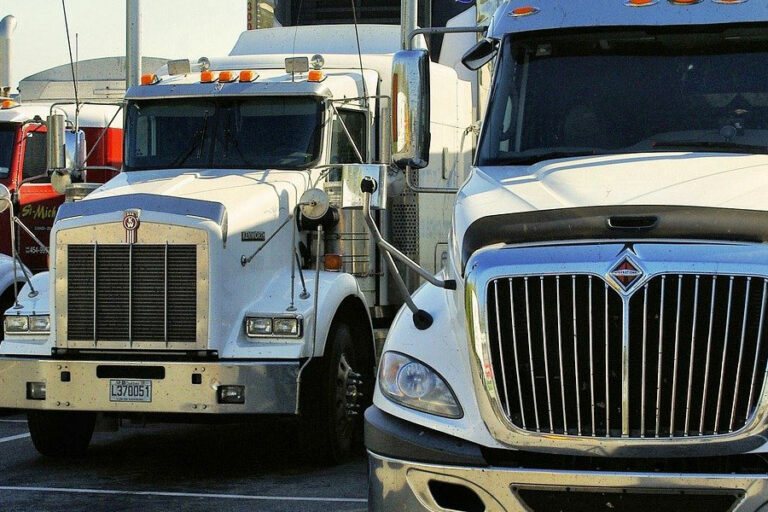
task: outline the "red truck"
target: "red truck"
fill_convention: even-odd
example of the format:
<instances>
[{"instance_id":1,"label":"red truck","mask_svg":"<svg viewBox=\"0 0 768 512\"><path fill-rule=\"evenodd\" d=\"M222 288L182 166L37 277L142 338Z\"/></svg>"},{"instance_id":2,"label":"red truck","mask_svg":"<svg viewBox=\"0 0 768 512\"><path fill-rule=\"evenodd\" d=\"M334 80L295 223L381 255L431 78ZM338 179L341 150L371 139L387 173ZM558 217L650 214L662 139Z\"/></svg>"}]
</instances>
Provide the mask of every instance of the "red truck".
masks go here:
<instances>
[{"instance_id":1,"label":"red truck","mask_svg":"<svg viewBox=\"0 0 768 512\"><path fill-rule=\"evenodd\" d=\"M22 103L6 99L0 102L0 183L8 187L12 195L15 215L46 247L49 242L49 234L59 206L66 198L52 188L46 165L46 132L45 119L52 112L65 114L67 121L75 121L75 104L44 102ZM116 174L122 165L122 115L118 105L81 104L77 126L84 134L86 145L86 168L79 180L88 183L104 183ZM10 214L6 212L0 214L0 297L0 307L5 311L13 302L14 269L11 257ZM47 269L47 252L24 229L16 226L18 256L29 274ZM16 269L16 282L21 283L26 280L21 269Z\"/></svg>"}]
</instances>

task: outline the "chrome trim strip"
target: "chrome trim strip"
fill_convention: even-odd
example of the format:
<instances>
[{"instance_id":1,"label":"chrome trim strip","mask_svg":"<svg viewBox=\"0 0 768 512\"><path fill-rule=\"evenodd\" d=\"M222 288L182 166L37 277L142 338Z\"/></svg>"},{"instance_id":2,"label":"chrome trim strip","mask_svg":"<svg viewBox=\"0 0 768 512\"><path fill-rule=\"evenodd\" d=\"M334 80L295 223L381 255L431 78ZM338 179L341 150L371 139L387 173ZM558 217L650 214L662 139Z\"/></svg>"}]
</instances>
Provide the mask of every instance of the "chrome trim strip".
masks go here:
<instances>
[{"instance_id":1,"label":"chrome trim strip","mask_svg":"<svg viewBox=\"0 0 768 512\"><path fill-rule=\"evenodd\" d=\"M566 407L564 381L563 361L562 338L561 315L561 304L560 281L560 276L556 276L556 291L557 295L556 299L557 309L558 346L558 348L561 391L561 397L563 416L563 427L565 432L568 432L568 427Z\"/></svg>"},{"instance_id":2,"label":"chrome trim strip","mask_svg":"<svg viewBox=\"0 0 768 512\"><path fill-rule=\"evenodd\" d=\"M658 345L659 343L658 354L657 381L657 390L655 408L656 406L655 433L655 437L658 438L660 431L660 408L661 392L662 370L663 348L663 335L664 313L664 305L666 278L666 275L663 275L661 279L660 304L659 309L659 334Z\"/></svg>"},{"instance_id":3,"label":"chrome trim strip","mask_svg":"<svg viewBox=\"0 0 768 512\"><path fill-rule=\"evenodd\" d=\"M505 367L503 355L503 350L501 334L501 330L500 311L498 297L498 283L494 282L494 291L496 303L496 309L497 336L502 374L502 381L504 386L506 407L505 411L508 416L511 410L509 404L508 389L507 384Z\"/></svg>"},{"instance_id":4,"label":"chrome trim strip","mask_svg":"<svg viewBox=\"0 0 768 512\"><path fill-rule=\"evenodd\" d=\"M748 277L746 287L744 308L742 322L742 326L736 376L735 383L735 388L733 394L733 402L728 431L732 432L738 398L739 384L741 375L745 336L746 333L747 317L749 305L749 297L751 285L751 277Z\"/></svg>"},{"instance_id":5,"label":"chrome trim strip","mask_svg":"<svg viewBox=\"0 0 768 512\"><path fill-rule=\"evenodd\" d=\"M756 346L755 357L753 368L750 391L748 402L747 411L749 411L752 407L752 401L755 389L758 365L758 358L762 344L762 339L765 315L765 309L768 290L768 279L763 279L763 286L761 306L761 313L758 330L758 337Z\"/></svg>"},{"instance_id":6,"label":"chrome trim strip","mask_svg":"<svg viewBox=\"0 0 768 512\"><path fill-rule=\"evenodd\" d=\"M593 302L593 276L588 276L589 309L589 351L590 384L591 410L591 426L592 436L596 437L595 424L595 406L594 383L594 372L593 355L594 351L593 346Z\"/></svg>"},{"instance_id":7,"label":"chrome trim strip","mask_svg":"<svg viewBox=\"0 0 768 512\"><path fill-rule=\"evenodd\" d=\"M689 436L690 418L690 413L692 393L693 376L695 353L695 344L698 310L698 303L700 280L700 276L696 274L695 279L694 301L692 315L692 329L690 351L689 376L686 403L686 412L684 430L684 436Z\"/></svg>"},{"instance_id":8,"label":"chrome trim strip","mask_svg":"<svg viewBox=\"0 0 768 512\"><path fill-rule=\"evenodd\" d=\"M548 352L546 330L546 323L545 312L546 308L543 305L545 300L544 293L544 279L542 275L540 278L540 298L542 306L541 309L542 336L545 372L545 379L547 395L548 414L550 429L549 427L550 433L554 433L554 425L553 420L550 387L550 383L548 361Z\"/></svg>"},{"instance_id":9,"label":"chrome trim strip","mask_svg":"<svg viewBox=\"0 0 768 512\"><path fill-rule=\"evenodd\" d=\"M511 279L509 279L510 293L510 307L512 323L513 345L514 356L515 362L516 378L518 389L521 389L520 369L517 346L517 337L515 316L514 309L514 296ZM523 407L522 394L518 394L520 404L521 416L523 428L526 428L525 412Z\"/></svg>"},{"instance_id":10,"label":"chrome trim strip","mask_svg":"<svg viewBox=\"0 0 768 512\"><path fill-rule=\"evenodd\" d=\"M678 276L678 283L676 309L675 340L673 362L673 377L671 399L670 432L670 437L674 437L674 426L676 399L675 401L677 386L677 378L679 355L679 343L680 323L681 303L682 281L683 277L680 273Z\"/></svg>"},{"instance_id":11,"label":"chrome trim strip","mask_svg":"<svg viewBox=\"0 0 768 512\"><path fill-rule=\"evenodd\" d=\"M572 275L572 300L573 322L573 341L574 351L575 373L575 384L574 388L576 393L577 415L578 429L578 435L582 435L581 409L580 404L579 381L579 370L578 353L577 349L578 345L577 320L576 288L576 275Z\"/></svg>"},{"instance_id":12,"label":"chrome trim strip","mask_svg":"<svg viewBox=\"0 0 768 512\"><path fill-rule=\"evenodd\" d=\"M730 276L729 281L729 286L727 312L725 330L724 336L723 355L721 366L718 390L718 395L714 428L714 432L718 434L720 414L722 401L722 393L723 389L725 368L727 359L727 351L730 327L730 322L732 310L733 284L734 280L734 276Z\"/></svg>"},{"instance_id":13,"label":"chrome trim strip","mask_svg":"<svg viewBox=\"0 0 768 512\"><path fill-rule=\"evenodd\" d=\"M702 404L700 419L699 434L703 436L705 415L707 399L707 394L709 379L709 374L711 358L711 351L713 332L713 323L715 303L715 296L717 280L717 276L712 276L712 286L710 310L708 335L707 350L705 366L705 371Z\"/></svg>"},{"instance_id":14,"label":"chrome trim strip","mask_svg":"<svg viewBox=\"0 0 768 512\"><path fill-rule=\"evenodd\" d=\"M540 426L538 409L534 364L533 364L531 327L530 312L530 305L529 294L528 277L525 277L525 296L527 335L529 354L530 374L534 400L534 408L536 431L540 433Z\"/></svg>"},{"instance_id":15,"label":"chrome trim strip","mask_svg":"<svg viewBox=\"0 0 768 512\"><path fill-rule=\"evenodd\" d=\"M646 397L645 393L646 385L646 371L647 367L646 363L647 343L647 313L648 291L648 285L646 284L643 288L643 321L642 344L641 387L641 438L645 438L645 413Z\"/></svg>"},{"instance_id":16,"label":"chrome trim strip","mask_svg":"<svg viewBox=\"0 0 768 512\"><path fill-rule=\"evenodd\" d=\"M604 285L604 320L605 356L605 400L606 422L606 433L605 437L610 437L610 392L609 377L610 373L609 366L609 314L608 293L609 289L607 281Z\"/></svg>"}]
</instances>

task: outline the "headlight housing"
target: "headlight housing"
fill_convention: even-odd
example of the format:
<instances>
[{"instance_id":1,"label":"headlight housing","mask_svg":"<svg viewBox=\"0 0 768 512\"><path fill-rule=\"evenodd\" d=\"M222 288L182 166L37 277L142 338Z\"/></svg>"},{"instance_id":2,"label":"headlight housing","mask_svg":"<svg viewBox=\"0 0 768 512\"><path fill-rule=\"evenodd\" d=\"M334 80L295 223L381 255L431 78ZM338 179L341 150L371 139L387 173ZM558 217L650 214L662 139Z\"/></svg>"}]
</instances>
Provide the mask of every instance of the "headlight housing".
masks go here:
<instances>
[{"instance_id":1,"label":"headlight housing","mask_svg":"<svg viewBox=\"0 0 768 512\"><path fill-rule=\"evenodd\" d=\"M4 329L6 333L16 334L21 333L50 333L50 315L6 315L4 319Z\"/></svg>"},{"instance_id":2,"label":"headlight housing","mask_svg":"<svg viewBox=\"0 0 768 512\"><path fill-rule=\"evenodd\" d=\"M389 399L404 406L439 416L456 419L463 417L463 412L452 390L440 375L422 362L400 353L394 352L385 352L382 357L379 369L378 381L380 390Z\"/></svg>"},{"instance_id":3,"label":"headlight housing","mask_svg":"<svg viewBox=\"0 0 768 512\"><path fill-rule=\"evenodd\" d=\"M247 337L258 338L300 338L302 335L303 320L301 316L295 315L254 315L245 318L245 329Z\"/></svg>"}]
</instances>

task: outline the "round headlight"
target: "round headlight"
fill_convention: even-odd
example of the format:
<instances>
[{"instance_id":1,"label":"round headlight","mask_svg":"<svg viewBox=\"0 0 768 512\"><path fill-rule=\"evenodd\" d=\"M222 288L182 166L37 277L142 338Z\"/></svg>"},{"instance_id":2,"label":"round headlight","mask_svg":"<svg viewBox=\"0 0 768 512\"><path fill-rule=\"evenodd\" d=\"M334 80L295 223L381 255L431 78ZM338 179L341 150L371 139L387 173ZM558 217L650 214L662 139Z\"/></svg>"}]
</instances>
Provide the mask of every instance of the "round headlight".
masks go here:
<instances>
[{"instance_id":1,"label":"round headlight","mask_svg":"<svg viewBox=\"0 0 768 512\"><path fill-rule=\"evenodd\" d=\"M423 365L416 362L410 362L402 367L397 374L397 386L406 397L417 399L422 398L431 392L434 388L434 380L428 369Z\"/></svg>"}]
</instances>

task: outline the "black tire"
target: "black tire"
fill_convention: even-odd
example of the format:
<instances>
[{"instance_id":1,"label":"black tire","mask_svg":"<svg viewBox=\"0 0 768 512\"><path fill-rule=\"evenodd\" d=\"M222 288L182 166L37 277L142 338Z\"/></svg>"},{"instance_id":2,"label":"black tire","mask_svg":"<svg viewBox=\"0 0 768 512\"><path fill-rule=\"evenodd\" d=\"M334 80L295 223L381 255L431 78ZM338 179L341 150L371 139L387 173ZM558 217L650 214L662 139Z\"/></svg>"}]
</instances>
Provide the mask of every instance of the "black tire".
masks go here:
<instances>
[{"instance_id":1,"label":"black tire","mask_svg":"<svg viewBox=\"0 0 768 512\"><path fill-rule=\"evenodd\" d=\"M370 372L364 366L365 358L359 345L354 342L351 328L347 324L334 322L331 327L324 356L310 365L302 385L302 418L301 433L304 451L313 461L325 464L337 464L348 460L353 454L362 452L363 413L371 398L369 387Z\"/></svg>"},{"instance_id":2,"label":"black tire","mask_svg":"<svg viewBox=\"0 0 768 512\"><path fill-rule=\"evenodd\" d=\"M86 450L91 440L95 425L96 414L85 412L35 411L29 411L27 415L28 419L28 426L33 443L38 452L46 456L75 456L82 455Z\"/></svg>"}]
</instances>

